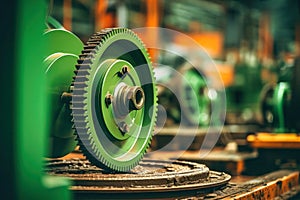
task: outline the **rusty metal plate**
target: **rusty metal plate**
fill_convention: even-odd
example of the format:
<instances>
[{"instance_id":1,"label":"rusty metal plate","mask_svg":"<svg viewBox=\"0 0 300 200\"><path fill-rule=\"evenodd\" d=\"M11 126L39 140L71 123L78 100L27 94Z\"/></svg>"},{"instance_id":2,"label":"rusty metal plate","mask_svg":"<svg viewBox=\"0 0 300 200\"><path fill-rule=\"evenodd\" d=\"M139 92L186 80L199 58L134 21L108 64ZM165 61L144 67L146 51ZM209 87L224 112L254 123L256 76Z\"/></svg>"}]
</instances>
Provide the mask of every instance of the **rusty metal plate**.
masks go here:
<instances>
[{"instance_id":1,"label":"rusty metal plate","mask_svg":"<svg viewBox=\"0 0 300 200\"><path fill-rule=\"evenodd\" d=\"M225 173L221 172L210 171L205 165L191 162L179 161L167 161L145 160L141 161L140 164L128 173L108 173L95 166L91 165L89 161L81 159L72 159L70 160L53 160L47 163L46 172L51 175L69 177L73 182L73 186L70 188L74 193L75 198L92 199L101 197L108 198L124 198L124 195L129 198L147 198L156 198L167 197L206 193L214 190L224 185L229 182L231 176Z\"/></svg>"},{"instance_id":2,"label":"rusty metal plate","mask_svg":"<svg viewBox=\"0 0 300 200\"><path fill-rule=\"evenodd\" d=\"M251 200L262 199L266 200L273 199L299 199L300 195L299 180L299 172L288 170L280 170L263 175L250 180L239 184L231 182L218 190L208 194L204 195L191 196L185 199L194 199L227 200Z\"/></svg>"}]
</instances>

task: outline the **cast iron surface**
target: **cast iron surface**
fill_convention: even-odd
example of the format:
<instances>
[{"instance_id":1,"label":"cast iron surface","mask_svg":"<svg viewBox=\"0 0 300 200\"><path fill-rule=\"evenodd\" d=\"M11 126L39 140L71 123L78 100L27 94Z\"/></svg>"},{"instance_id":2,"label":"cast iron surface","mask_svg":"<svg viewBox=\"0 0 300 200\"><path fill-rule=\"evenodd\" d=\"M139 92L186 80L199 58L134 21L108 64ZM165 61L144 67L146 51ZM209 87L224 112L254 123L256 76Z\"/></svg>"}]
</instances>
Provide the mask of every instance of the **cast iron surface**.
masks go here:
<instances>
[{"instance_id":1,"label":"cast iron surface","mask_svg":"<svg viewBox=\"0 0 300 200\"><path fill-rule=\"evenodd\" d=\"M151 194L155 196L158 195L178 195L179 192L187 193L192 192L196 194L207 192L224 185L231 179L230 175L220 172L211 171L204 165L196 163L181 161L168 161L146 160L141 161L140 164L127 173L108 173L101 169L91 164L89 161L80 159L73 159L69 160L53 160L47 163L47 172L52 175L70 177L73 181L74 185L70 188L78 195L82 194L91 195L96 194L101 195L105 195L109 194L113 196L122 194L131 195Z\"/></svg>"}]
</instances>

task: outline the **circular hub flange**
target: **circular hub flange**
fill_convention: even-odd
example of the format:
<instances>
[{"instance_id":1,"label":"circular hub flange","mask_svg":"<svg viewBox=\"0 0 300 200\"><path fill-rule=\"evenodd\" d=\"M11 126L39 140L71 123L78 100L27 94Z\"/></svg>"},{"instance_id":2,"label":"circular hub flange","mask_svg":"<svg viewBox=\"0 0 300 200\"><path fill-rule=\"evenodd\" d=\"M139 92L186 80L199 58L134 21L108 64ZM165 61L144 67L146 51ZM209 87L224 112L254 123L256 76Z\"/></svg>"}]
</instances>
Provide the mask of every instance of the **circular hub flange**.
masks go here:
<instances>
[{"instance_id":1,"label":"circular hub flange","mask_svg":"<svg viewBox=\"0 0 300 200\"><path fill-rule=\"evenodd\" d=\"M141 123L143 119L144 110L143 108L145 95L140 83L138 75L134 69L131 64L126 61L122 60L113 60L109 59L104 62L101 67L105 72L103 75L103 79L99 84L101 85L97 95L100 95L100 104L99 113L103 113L103 118L106 125L110 134L114 137L119 140L125 140L130 136L134 136L137 130L134 126ZM98 71L97 76L99 72L101 77L101 71Z\"/></svg>"}]
</instances>

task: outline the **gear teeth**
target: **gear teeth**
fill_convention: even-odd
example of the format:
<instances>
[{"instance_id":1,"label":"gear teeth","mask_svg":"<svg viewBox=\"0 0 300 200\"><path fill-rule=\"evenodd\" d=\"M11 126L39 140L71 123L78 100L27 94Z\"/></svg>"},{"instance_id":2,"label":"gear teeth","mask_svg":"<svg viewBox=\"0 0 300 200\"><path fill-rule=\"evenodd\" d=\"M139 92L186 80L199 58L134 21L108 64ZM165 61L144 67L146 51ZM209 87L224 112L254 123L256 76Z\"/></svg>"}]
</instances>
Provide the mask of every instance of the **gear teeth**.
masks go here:
<instances>
[{"instance_id":1,"label":"gear teeth","mask_svg":"<svg viewBox=\"0 0 300 200\"><path fill-rule=\"evenodd\" d=\"M79 59L83 58L85 60L91 59L91 61L94 57L94 54L90 53L84 53L80 55L79 58Z\"/></svg>"},{"instance_id":2,"label":"gear teeth","mask_svg":"<svg viewBox=\"0 0 300 200\"><path fill-rule=\"evenodd\" d=\"M75 73L77 77L83 76L87 76L90 75L89 71L84 69L80 69L78 70L74 70L74 74Z\"/></svg>"},{"instance_id":3,"label":"gear teeth","mask_svg":"<svg viewBox=\"0 0 300 200\"><path fill-rule=\"evenodd\" d=\"M78 131L78 130L82 132L86 132L88 130L86 129L88 128L84 127L75 126L76 130ZM81 139L81 136L80 137Z\"/></svg>"},{"instance_id":4,"label":"gear teeth","mask_svg":"<svg viewBox=\"0 0 300 200\"><path fill-rule=\"evenodd\" d=\"M92 64L92 60L90 58L86 58L82 56L79 56L79 59L77 61L78 64Z\"/></svg>"},{"instance_id":5,"label":"gear teeth","mask_svg":"<svg viewBox=\"0 0 300 200\"><path fill-rule=\"evenodd\" d=\"M81 51L83 55L85 55L94 54L98 51L94 48L90 49L85 49Z\"/></svg>"},{"instance_id":6,"label":"gear teeth","mask_svg":"<svg viewBox=\"0 0 300 200\"><path fill-rule=\"evenodd\" d=\"M73 95L73 98L77 100L75 101L81 101L82 102L88 98L83 95Z\"/></svg>"},{"instance_id":7,"label":"gear teeth","mask_svg":"<svg viewBox=\"0 0 300 200\"><path fill-rule=\"evenodd\" d=\"M76 83L74 83L74 85L77 85L77 83L86 83L84 82L88 81L88 79L86 75L81 75L81 72L79 76L79 74L75 77L76 79ZM75 70L74 73L76 73Z\"/></svg>"},{"instance_id":8,"label":"gear teeth","mask_svg":"<svg viewBox=\"0 0 300 200\"><path fill-rule=\"evenodd\" d=\"M155 95L154 96L155 100L154 101L154 106L153 106L155 110L154 111L155 115L154 113L154 125L151 135L151 139L148 141L147 146L145 149L146 149L144 153L146 153L146 150L150 147L153 135L154 135L155 127L157 123L158 105L158 89L155 84L153 84ZM154 71L153 65L150 66L152 70L150 70L150 73L152 73L153 81L154 82L152 83L156 83L156 79ZM148 51L146 51L147 56L150 61L150 63L154 63L152 61L152 57L150 55ZM145 43L144 45L143 40L142 42L136 34L137 39L143 44L144 50L146 50Z\"/></svg>"},{"instance_id":9,"label":"gear teeth","mask_svg":"<svg viewBox=\"0 0 300 200\"><path fill-rule=\"evenodd\" d=\"M74 102L73 100L72 105L73 103L73 109L76 109L76 107L83 107L86 105L82 102Z\"/></svg>"},{"instance_id":10,"label":"gear teeth","mask_svg":"<svg viewBox=\"0 0 300 200\"><path fill-rule=\"evenodd\" d=\"M86 48L97 47L98 44L99 46L100 42L98 38L93 39L95 38L91 39L88 41L86 46L84 47Z\"/></svg>"},{"instance_id":11,"label":"gear teeth","mask_svg":"<svg viewBox=\"0 0 300 200\"><path fill-rule=\"evenodd\" d=\"M78 64L76 65L76 69L79 70L79 69L82 70L90 70L91 69L90 64L82 63L83 64Z\"/></svg>"},{"instance_id":12,"label":"gear teeth","mask_svg":"<svg viewBox=\"0 0 300 200\"><path fill-rule=\"evenodd\" d=\"M74 88L73 93L75 95L84 95L85 94L85 90L84 92L83 90L79 88L78 90L78 88Z\"/></svg>"},{"instance_id":13,"label":"gear teeth","mask_svg":"<svg viewBox=\"0 0 300 200\"><path fill-rule=\"evenodd\" d=\"M78 119L78 118L86 116L85 115L85 111L83 110L79 110L81 109L74 108L73 110L73 114L74 118Z\"/></svg>"},{"instance_id":14,"label":"gear teeth","mask_svg":"<svg viewBox=\"0 0 300 200\"><path fill-rule=\"evenodd\" d=\"M89 84L89 80L91 76L92 67L95 57L105 42L111 38L119 34L128 34L132 38L140 42L142 48L140 48L143 52L149 65L151 76L154 77L153 68L150 61L151 59L149 54L148 54L144 44L134 32L125 28L107 28L92 35L84 47L77 62L76 69L74 72L75 76L73 77L72 90L73 95L72 98L72 115L74 123L73 128L80 148L79 148L90 162L105 170L114 171L120 171L124 172L129 170L136 166L146 152L151 143L154 127L151 134L140 153L139 158L126 165L118 165L106 159L106 157L102 155L95 142L95 137L90 128L94 124L89 123L88 112L88 101L87 96ZM157 89L154 85L153 91L154 93L154 103L155 109L153 115L153 122L156 123L157 117Z\"/></svg>"},{"instance_id":15,"label":"gear teeth","mask_svg":"<svg viewBox=\"0 0 300 200\"><path fill-rule=\"evenodd\" d=\"M102 40L105 35L104 33L104 35L102 34L100 35L94 35L87 41L87 45L92 44L97 44L98 43L99 44L101 40Z\"/></svg>"}]
</instances>

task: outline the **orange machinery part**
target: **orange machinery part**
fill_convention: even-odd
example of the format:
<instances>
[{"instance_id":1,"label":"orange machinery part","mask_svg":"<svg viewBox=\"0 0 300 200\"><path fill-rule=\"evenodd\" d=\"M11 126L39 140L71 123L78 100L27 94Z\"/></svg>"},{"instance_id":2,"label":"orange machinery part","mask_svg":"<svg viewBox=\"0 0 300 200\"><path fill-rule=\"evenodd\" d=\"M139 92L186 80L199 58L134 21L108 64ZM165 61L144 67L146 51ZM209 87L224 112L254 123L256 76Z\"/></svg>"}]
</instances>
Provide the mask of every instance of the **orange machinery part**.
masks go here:
<instances>
[{"instance_id":1,"label":"orange machinery part","mask_svg":"<svg viewBox=\"0 0 300 200\"><path fill-rule=\"evenodd\" d=\"M202 32L198 33L188 33L186 34L190 37L202 47L206 50L211 57L214 58L222 57L223 51L223 39L224 41L223 34L220 32ZM175 38L174 41L176 44L184 46L187 46L188 44L184 43L189 40L181 40L181 38Z\"/></svg>"},{"instance_id":2,"label":"orange machinery part","mask_svg":"<svg viewBox=\"0 0 300 200\"><path fill-rule=\"evenodd\" d=\"M64 0L63 3L63 24L64 28L70 31L72 31L72 0Z\"/></svg>"},{"instance_id":3,"label":"orange machinery part","mask_svg":"<svg viewBox=\"0 0 300 200\"><path fill-rule=\"evenodd\" d=\"M222 33L220 32L201 32L197 33L187 33L187 35L191 38L205 50L212 59L222 57L223 53L223 43L224 37ZM207 70L208 74L206 76L215 77L220 75L222 80L225 87L229 86L233 83L234 79L234 67L231 65L227 63L221 62L215 62L217 69L218 70ZM174 38L174 42L178 45L180 45L189 49L189 46L190 40L185 40L181 38L181 36Z\"/></svg>"},{"instance_id":4,"label":"orange machinery part","mask_svg":"<svg viewBox=\"0 0 300 200\"><path fill-rule=\"evenodd\" d=\"M159 2L159 0L147 0L147 4L146 8L147 8L146 27L158 27L159 25L159 6L161 5ZM159 40L159 38L158 31L154 31L153 30L146 32L146 36L142 36L142 40L146 43L144 44L151 44L155 46ZM157 61L158 53L157 49L154 49L148 48L148 51L152 60L152 62L156 63Z\"/></svg>"},{"instance_id":5,"label":"orange machinery part","mask_svg":"<svg viewBox=\"0 0 300 200\"><path fill-rule=\"evenodd\" d=\"M95 31L98 31L104 28L110 28L115 26L116 19L113 13L108 13L107 10L108 4L108 0L97 0L95 6Z\"/></svg>"}]
</instances>

